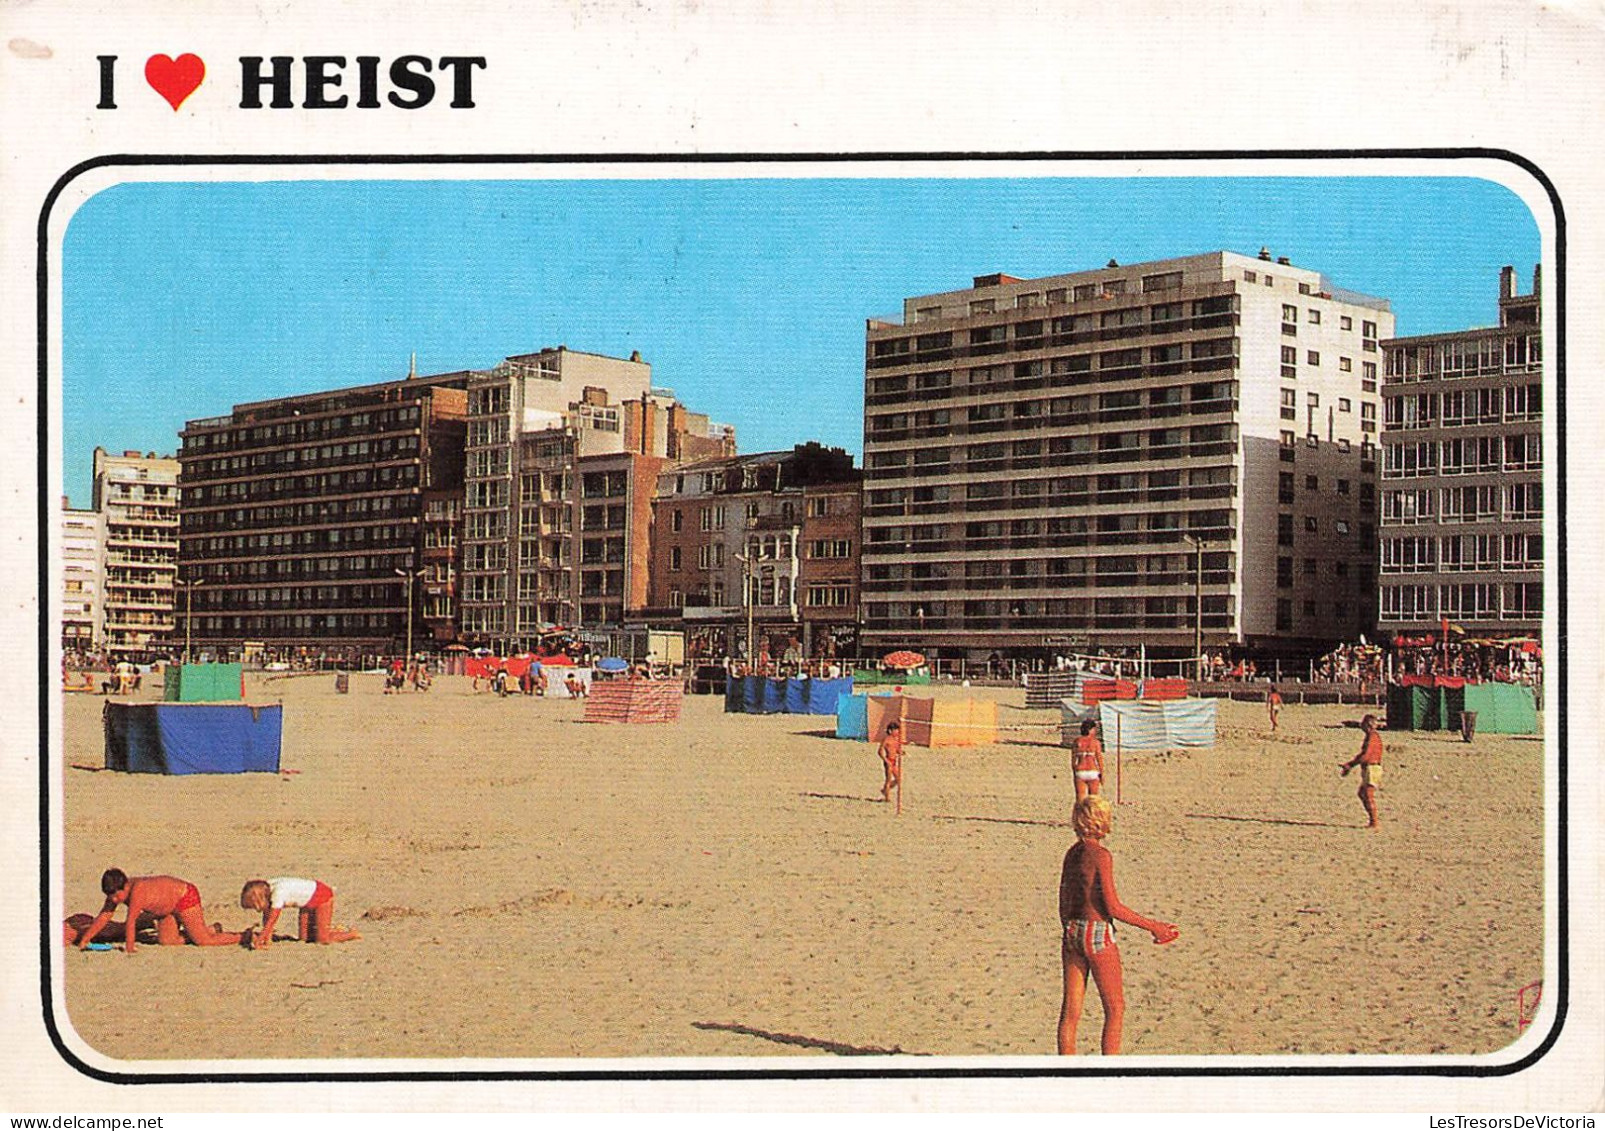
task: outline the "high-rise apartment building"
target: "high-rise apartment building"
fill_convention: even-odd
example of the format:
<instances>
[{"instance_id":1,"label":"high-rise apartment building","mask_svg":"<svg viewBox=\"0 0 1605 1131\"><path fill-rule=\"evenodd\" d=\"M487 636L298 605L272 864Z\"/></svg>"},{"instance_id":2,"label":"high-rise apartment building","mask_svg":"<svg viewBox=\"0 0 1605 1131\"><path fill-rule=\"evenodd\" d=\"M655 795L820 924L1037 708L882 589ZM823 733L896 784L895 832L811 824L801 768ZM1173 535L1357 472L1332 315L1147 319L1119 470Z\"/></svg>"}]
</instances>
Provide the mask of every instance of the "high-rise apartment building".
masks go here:
<instances>
[{"instance_id":1,"label":"high-rise apartment building","mask_svg":"<svg viewBox=\"0 0 1605 1131\"><path fill-rule=\"evenodd\" d=\"M858 559L857 498L861 476L847 452L811 443L780 451L692 462L660 474L654 507L650 607L654 618L677 617L690 636L689 649L698 656L745 655L748 648L747 625L751 621L755 647L779 660L791 648L807 656L848 652L857 621L852 578Z\"/></svg>"},{"instance_id":2,"label":"high-rise apartment building","mask_svg":"<svg viewBox=\"0 0 1605 1131\"><path fill-rule=\"evenodd\" d=\"M1517 294L1513 267L1501 272L1497 327L1394 339L1383 344L1385 359L1379 626L1385 633L1421 636L1447 621L1474 635L1539 637L1542 625L1544 548L1543 528L1542 367L1539 272L1535 267L1531 294Z\"/></svg>"},{"instance_id":3,"label":"high-rise apartment building","mask_svg":"<svg viewBox=\"0 0 1605 1131\"><path fill-rule=\"evenodd\" d=\"M166 650L174 624L174 580L179 548L179 460L130 450L117 456L97 447L93 456L93 509L102 515L104 540L101 604L101 645L115 659L141 659Z\"/></svg>"},{"instance_id":4,"label":"high-rise apartment building","mask_svg":"<svg viewBox=\"0 0 1605 1131\"><path fill-rule=\"evenodd\" d=\"M469 386L469 420L462 556L462 630L465 638L500 649L527 647L555 625L583 631L619 627L646 602L652 492L663 467L683 460L734 452L734 430L687 411L668 390L652 389L650 367L637 356L624 360L559 347L509 358L490 371L473 374Z\"/></svg>"},{"instance_id":5,"label":"high-rise apartment building","mask_svg":"<svg viewBox=\"0 0 1605 1131\"><path fill-rule=\"evenodd\" d=\"M102 630L101 592L103 584L104 524L103 516L95 510L72 509L67 498L63 496L61 518L61 558L63 570L63 583L61 613L61 642L64 653L87 653L96 649L100 643Z\"/></svg>"},{"instance_id":6,"label":"high-rise apartment building","mask_svg":"<svg viewBox=\"0 0 1605 1131\"><path fill-rule=\"evenodd\" d=\"M229 415L187 422L182 434L181 563L194 645L233 655L259 644L269 652L351 655L400 649L412 608L416 641L439 635L436 623L453 619L449 592L429 591L439 569L452 566L439 552L443 514L429 515L424 502L461 497L468 374L464 371L237 405ZM435 530L433 547L425 531Z\"/></svg>"},{"instance_id":7,"label":"high-rise apartment building","mask_svg":"<svg viewBox=\"0 0 1605 1131\"><path fill-rule=\"evenodd\" d=\"M1223 252L1032 279L988 274L966 289L907 299L900 318L871 320L867 326L862 600L866 646L912 645L942 655L1145 646L1152 653L1192 655L1195 642L1269 656L1306 654L1373 628L1379 341L1393 332L1387 301L1337 289L1319 272L1270 258Z\"/></svg>"}]
</instances>

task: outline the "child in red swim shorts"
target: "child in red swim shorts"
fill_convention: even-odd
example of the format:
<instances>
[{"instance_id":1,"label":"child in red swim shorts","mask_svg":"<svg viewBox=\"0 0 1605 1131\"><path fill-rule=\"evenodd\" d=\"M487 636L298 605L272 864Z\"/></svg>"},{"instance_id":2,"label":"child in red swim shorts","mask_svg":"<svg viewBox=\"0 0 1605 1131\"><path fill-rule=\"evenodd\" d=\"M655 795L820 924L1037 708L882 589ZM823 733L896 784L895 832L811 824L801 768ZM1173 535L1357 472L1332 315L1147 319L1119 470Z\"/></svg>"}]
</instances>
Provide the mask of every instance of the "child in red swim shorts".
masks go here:
<instances>
[{"instance_id":1,"label":"child in red swim shorts","mask_svg":"<svg viewBox=\"0 0 1605 1131\"><path fill-rule=\"evenodd\" d=\"M85 949L110 922L119 905L127 906L127 920L122 931L125 953L135 953L137 928L142 917L154 919L159 945L182 945L181 933L197 946L237 945L241 940L241 934L223 931L205 921L201 908L201 898L195 885L171 876L128 877L121 869L111 868L102 875L101 886L107 900L100 913L79 935L76 944L79 949Z\"/></svg>"},{"instance_id":2,"label":"child in red swim shorts","mask_svg":"<svg viewBox=\"0 0 1605 1131\"><path fill-rule=\"evenodd\" d=\"M240 902L242 907L262 914L262 925L251 932L251 949L263 949L271 944L274 927L284 907L295 907L299 910L298 941L324 944L356 940L361 937L358 932L333 926L334 892L321 881L288 877L281 877L270 880L252 879L242 887Z\"/></svg>"}]
</instances>

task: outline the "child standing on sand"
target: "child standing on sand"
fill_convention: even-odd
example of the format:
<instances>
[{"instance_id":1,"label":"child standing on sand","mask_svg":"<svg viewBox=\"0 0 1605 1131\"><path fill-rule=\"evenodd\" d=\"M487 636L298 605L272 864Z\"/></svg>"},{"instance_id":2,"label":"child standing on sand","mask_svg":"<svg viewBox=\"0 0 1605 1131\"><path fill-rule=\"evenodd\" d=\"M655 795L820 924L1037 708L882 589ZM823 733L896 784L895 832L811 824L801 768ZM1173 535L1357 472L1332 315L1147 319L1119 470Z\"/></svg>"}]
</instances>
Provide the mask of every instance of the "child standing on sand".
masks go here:
<instances>
[{"instance_id":1,"label":"child standing on sand","mask_svg":"<svg viewBox=\"0 0 1605 1131\"><path fill-rule=\"evenodd\" d=\"M240 901L242 908L258 911L262 916L262 925L251 934L251 949L263 949L271 944L274 926L285 906L299 909L298 937L300 941L324 944L356 940L361 937L358 932L333 926L334 892L321 881L288 877L269 880L252 879L243 886Z\"/></svg>"},{"instance_id":2,"label":"child standing on sand","mask_svg":"<svg viewBox=\"0 0 1605 1131\"><path fill-rule=\"evenodd\" d=\"M1077 803L1089 795L1098 795L1101 791L1101 782L1104 771L1103 746L1097 733L1098 725L1094 720L1088 719L1082 722L1079 735L1075 741L1072 759Z\"/></svg>"},{"instance_id":3,"label":"child standing on sand","mask_svg":"<svg viewBox=\"0 0 1605 1131\"><path fill-rule=\"evenodd\" d=\"M1112 870L1112 856L1102 843L1111 830L1112 812L1108 801L1094 794L1077 801L1071 820L1079 839L1064 857L1059 895L1064 981L1064 994L1056 1041L1060 1055L1074 1054L1076 1034L1089 972L1099 992L1104 1014L1101 1049L1104 1056L1120 1053L1124 1009L1123 972L1113 926L1115 919L1148 931L1156 943L1167 944L1180 935L1175 925L1145 918L1122 903L1117 895Z\"/></svg>"},{"instance_id":4,"label":"child standing on sand","mask_svg":"<svg viewBox=\"0 0 1605 1131\"><path fill-rule=\"evenodd\" d=\"M1272 685L1269 689L1266 700L1271 732L1276 732L1278 728L1278 723L1283 701L1276 687Z\"/></svg>"},{"instance_id":5,"label":"child standing on sand","mask_svg":"<svg viewBox=\"0 0 1605 1131\"><path fill-rule=\"evenodd\" d=\"M902 775L901 766L904 744L899 722L888 723L884 737L878 748L878 754L883 763L885 774L881 802L889 802L894 786L900 789Z\"/></svg>"}]
</instances>

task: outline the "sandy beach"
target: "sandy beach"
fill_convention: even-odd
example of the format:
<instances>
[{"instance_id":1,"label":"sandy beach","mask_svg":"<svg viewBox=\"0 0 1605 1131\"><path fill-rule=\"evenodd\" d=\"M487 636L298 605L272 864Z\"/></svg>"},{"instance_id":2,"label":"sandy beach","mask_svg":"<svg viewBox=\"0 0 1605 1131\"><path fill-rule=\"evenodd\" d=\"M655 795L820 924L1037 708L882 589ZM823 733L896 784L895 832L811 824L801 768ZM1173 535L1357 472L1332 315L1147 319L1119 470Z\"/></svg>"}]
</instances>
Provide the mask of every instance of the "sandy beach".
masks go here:
<instances>
[{"instance_id":1,"label":"sandy beach","mask_svg":"<svg viewBox=\"0 0 1605 1131\"><path fill-rule=\"evenodd\" d=\"M324 675L247 681L250 702L284 702L283 774L171 777L102 772L101 697L64 696L65 911L98 911L101 870L173 874L198 884L207 918L237 931L254 920L237 902L248 877L303 874L335 887L337 922L360 929L362 941L324 947L287 943L265 950L146 947L63 956L68 1022L94 1050L114 1059L757 1057L901 1053L968 1057L1051 1055L1061 990L1057 887L1073 791L1054 711L1025 711L1023 689L936 690L996 698L1009 742L975 749L909 749L903 814L878 802L881 770L872 745L834 739L834 717L724 715L722 698L688 698L680 723L631 727L583 724L580 703L473 694L466 678L440 678L431 692L382 696L379 676L353 676L349 696ZM1182 938L1161 949L1134 928L1121 932L1128 1002L1124 1051L1133 1055L1490 1053L1516 1040L1516 990L1543 977L1542 742L1538 737L1388 733L1381 829L1366 831L1354 778L1337 771L1359 746L1358 707L1288 705L1274 737L1259 704L1222 702L1215 749L1125 756L1111 847L1121 897L1138 911L1178 923ZM1101 1011L1090 993L1079 1051L1095 1055Z\"/></svg>"}]
</instances>

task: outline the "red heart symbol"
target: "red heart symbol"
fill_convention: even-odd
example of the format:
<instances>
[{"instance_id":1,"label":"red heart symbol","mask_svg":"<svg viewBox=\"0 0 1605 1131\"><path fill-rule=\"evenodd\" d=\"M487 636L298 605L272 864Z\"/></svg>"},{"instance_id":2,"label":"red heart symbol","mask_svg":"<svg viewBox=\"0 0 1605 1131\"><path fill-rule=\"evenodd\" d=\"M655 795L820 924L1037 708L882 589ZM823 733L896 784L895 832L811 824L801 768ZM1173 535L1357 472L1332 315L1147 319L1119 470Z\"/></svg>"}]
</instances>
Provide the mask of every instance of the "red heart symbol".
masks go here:
<instances>
[{"instance_id":1,"label":"red heart symbol","mask_svg":"<svg viewBox=\"0 0 1605 1131\"><path fill-rule=\"evenodd\" d=\"M149 85L169 102L175 111L199 86L205 75L205 63L195 54L185 53L175 60L164 54L153 55L148 59L145 69L145 76Z\"/></svg>"}]
</instances>

